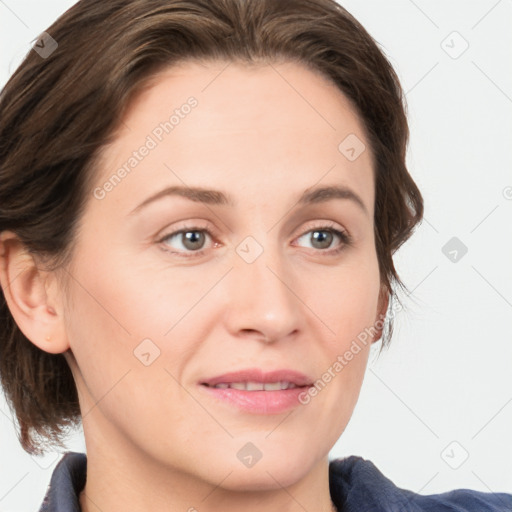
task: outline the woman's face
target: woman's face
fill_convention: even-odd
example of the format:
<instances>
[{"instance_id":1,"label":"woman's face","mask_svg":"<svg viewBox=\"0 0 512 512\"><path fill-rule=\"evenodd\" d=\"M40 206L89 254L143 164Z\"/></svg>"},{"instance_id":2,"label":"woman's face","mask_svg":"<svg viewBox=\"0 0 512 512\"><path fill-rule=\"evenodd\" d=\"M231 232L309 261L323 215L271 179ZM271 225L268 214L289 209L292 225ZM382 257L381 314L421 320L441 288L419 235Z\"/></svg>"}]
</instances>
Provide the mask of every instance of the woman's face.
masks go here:
<instances>
[{"instance_id":1,"label":"woman's face","mask_svg":"<svg viewBox=\"0 0 512 512\"><path fill-rule=\"evenodd\" d=\"M222 62L205 65L188 62L168 70L130 106L117 140L105 150L78 232L64 309L65 328L76 363L68 355L78 386L88 450L99 448L190 474L217 485L224 477L223 488L254 489L291 484L322 463L347 425L359 395L371 341L362 336L385 312L386 301L379 301L380 283L374 236L374 182L371 156L361 121L339 90L320 76L294 63L248 68ZM316 397L306 389L243 391L237 383L227 389L206 387L206 381L260 381L260 373L298 371L310 382L321 381ZM341 187L349 193L319 193L301 201L303 195L323 187ZM254 369L255 375L221 376L226 373ZM294 379L285 373L269 376L270 381ZM176 187L181 193L163 193Z\"/></svg>"}]
</instances>

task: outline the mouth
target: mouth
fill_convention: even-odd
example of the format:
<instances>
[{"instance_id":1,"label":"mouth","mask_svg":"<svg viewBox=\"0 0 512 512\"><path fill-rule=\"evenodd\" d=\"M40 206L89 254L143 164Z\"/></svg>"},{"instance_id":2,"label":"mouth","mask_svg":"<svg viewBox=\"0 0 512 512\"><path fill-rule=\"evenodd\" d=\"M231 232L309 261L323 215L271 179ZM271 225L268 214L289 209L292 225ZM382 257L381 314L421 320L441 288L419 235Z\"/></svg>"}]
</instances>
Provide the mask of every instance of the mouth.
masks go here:
<instances>
[{"instance_id":1,"label":"mouth","mask_svg":"<svg viewBox=\"0 0 512 512\"><path fill-rule=\"evenodd\" d=\"M276 414L300 405L300 395L306 392L313 384L313 380L304 374L293 370L280 370L269 372L264 372L260 369L249 369L224 374L202 381L198 383L207 393L217 401L240 410L256 414Z\"/></svg>"}]
</instances>

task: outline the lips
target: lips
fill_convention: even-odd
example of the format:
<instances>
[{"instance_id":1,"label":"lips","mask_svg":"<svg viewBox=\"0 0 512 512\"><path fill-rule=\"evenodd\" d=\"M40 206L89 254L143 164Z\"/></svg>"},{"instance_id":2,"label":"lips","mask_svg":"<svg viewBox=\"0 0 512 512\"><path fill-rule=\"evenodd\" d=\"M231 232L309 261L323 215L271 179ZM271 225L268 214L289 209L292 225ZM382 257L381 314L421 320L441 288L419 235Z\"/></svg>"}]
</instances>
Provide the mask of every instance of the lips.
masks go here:
<instances>
[{"instance_id":1,"label":"lips","mask_svg":"<svg viewBox=\"0 0 512 512\"><path fill-rule=\"evenodd\" d=\"M289 387L300 387L311 386L314 380L304 374L294 370L288 369L284 369L265 372L261 369L257 368L251 368L227 373L209 378L201 381L200 384L211 387L221 384L227 384L230 388L232 384L249 383L250 386L255 383L259 384L282 383L288 383Z\"/></svg>"},{"instance_id":2,"label":"lips","mask_svg":"<svg viewBox=\"0 0 512 512\"><path fill-rule=\"evenodd\" d=\"M294 370L284 369L265 372L259 368L252 368L218 375L198 382L202 394L214 400L215 406L228 407L230 411L234 409L240 412L261 415L281 414L293 408L299 407L302 403L299 398L313 383L313 379L304 374Z\"/></svg>"}]
</instances>

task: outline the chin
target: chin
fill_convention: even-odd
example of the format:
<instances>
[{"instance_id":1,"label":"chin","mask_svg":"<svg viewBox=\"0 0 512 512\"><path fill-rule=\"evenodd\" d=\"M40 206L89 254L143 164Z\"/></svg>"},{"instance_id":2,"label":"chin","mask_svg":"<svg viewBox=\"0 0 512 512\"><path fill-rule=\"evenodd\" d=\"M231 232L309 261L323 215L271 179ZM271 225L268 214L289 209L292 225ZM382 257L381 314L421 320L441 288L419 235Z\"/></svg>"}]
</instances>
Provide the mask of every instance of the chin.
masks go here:
<instances>
[{"instance_id":1,"label":"chin","mask_svg":"<svg viewBox=\"0 0 512 512\"><path fill-rule=\"evenodd\" d=\"M235 461L229 457L222 466L213 467L208 472L208 477L211 481L211 475L216 474L215 482L217 483L229 474L222 483L222 487L234 491L251 491L274 490L292 485L303 478L311 471L314 461L310 460L310 456L296 447L293 451L274 450L269 454L262 453L260 459L247 465L241 462L235 454Z\"/></svg>"},{"instance_id":2,"label":"chin","mask_svg":"<svg viewBox=\"0 0 512 512\"><path fill-rule=\"evenodd\" d=\"M258 469L256 467L250 468L238 468L231 473L222 483L222 487L231 491L249 492L253 491L278 490L294 484L306 475L307 471L306 468L301 468L300 472L296 468L292 469L289 462L274 466L270 465L262 466Z\"/></svg>"}]
</instances>

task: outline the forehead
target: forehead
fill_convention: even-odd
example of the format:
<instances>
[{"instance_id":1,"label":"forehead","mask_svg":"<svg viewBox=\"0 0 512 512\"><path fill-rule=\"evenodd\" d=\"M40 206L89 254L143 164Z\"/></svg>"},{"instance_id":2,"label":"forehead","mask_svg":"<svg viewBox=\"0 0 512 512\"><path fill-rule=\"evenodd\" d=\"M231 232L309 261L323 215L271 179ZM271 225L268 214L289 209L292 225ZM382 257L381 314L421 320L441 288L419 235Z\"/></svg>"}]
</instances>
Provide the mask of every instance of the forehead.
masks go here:
<instances>
[{"instance_id":1,"label":"forehead","mask_svg":"<svg viewBox=\"0 0 512 512\"><path fill-rule=\"evenodd\" d=\"M176 182L180 175L189 184L203 184L207 174L209 184L217 182L239 189L261 187L261 192L271 182L276 190L291 190L294 183L303 189L312 186L326 176L328 180L354 186L364 196L369 207L373 204L373 164L362 122L351 103L335 85L323 76L297 63L261 64L248 66L232 62L219 61L205 62L188 61L165 69L151 79L151 83L130 105L114 143L106 148L102 179L108 178L108 173L127 160L133 151L150 138L155 140L155 147L137 167L149 171L144 174L148 179L144 184L141 171L125 180L139 191L149 192L154 190L156 182ZM355 159L346 157L347 140L361 154ZM190 101L193 97L196 106L184 108Z\"/></svg>"},{"instance_id":2,"label":"forehead","mask_svg":"<svg viewBox=\"0 0 512 512\"><path fill-rule=\"evenodd\" d=\"M277 64L246 64L222 61L185 61L163 70L153 77L142 93L135 98L125 116L125 123L143 123L155 111L164 116L191 96L196 98L200 106L194 113L198 122L184 124L180 131L187 131L187 124L191 131L212 132L242 130L246 132L271 132L286 128L287 132L303 133L340 134L345 130L352 129L363 134L364 126L352 104L336 85L323 75L296 62L285 62Z\"/></svg>"}]
</instances>

